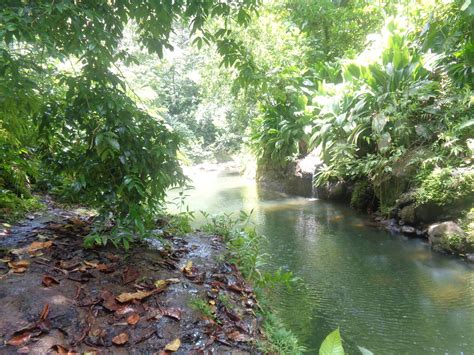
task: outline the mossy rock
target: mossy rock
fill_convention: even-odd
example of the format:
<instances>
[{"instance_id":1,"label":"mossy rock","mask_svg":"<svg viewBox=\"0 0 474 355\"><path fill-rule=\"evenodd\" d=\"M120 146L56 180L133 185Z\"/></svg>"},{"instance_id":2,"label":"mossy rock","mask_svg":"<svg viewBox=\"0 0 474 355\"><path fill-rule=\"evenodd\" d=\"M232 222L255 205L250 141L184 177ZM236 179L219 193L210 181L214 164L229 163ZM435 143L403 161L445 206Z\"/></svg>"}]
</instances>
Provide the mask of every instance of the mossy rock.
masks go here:
<instances>
[{"instance_id":1,"label":"mossy rock","mask_svg":"<svg viewBox=\"0 0 474 355\"><path fill-rule=\"evenodd\" d=\"M448 221L446 222L432 224L428 229L428 237L433 250L451 253L454 254L464 254L474 252L474 241L471 235L465 232L453 221Z\"/></svg>"},{"instance_id":2,"label":"mossy rock","mask_svg":"<svg viewBox=\"0 0 474 355\"><path fill-rule=\"evenodd\" d=\"M408 205L402 208L399 213L398 215L400 219L406 223L410 224L414 224L417 222L416 213L416 209L415 205L411 204L413 205Z\"/></svg>"}]
</instances>

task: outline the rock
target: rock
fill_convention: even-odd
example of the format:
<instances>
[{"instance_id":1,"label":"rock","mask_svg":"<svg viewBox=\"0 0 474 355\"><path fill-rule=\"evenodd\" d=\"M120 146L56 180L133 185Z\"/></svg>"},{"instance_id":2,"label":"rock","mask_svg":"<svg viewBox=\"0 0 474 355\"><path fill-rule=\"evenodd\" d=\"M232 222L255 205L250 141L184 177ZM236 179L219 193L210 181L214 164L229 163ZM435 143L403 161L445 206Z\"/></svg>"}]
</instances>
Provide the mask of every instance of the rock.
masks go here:
<instances>
[{"instance_id":1,"label":"rock","mask_svg":"<svg viewBox=\"0 0 474 355\"><path fill-rule=\"evenodd\" d=\"M474 253L470 253L466 255L466 261L473 263L474 263Z\"/></svg>"},{"instance_id":2,"label":"rock","mask_svg":"<svg viewBox=\"0 0 474 355\"><path fill-rule=\"evenodd\" d=\"M401 232L405 234L414 234L416 233L416 229L414 227L406 225L405 225L401 227Z\"/></svg>"},{"instance_id":3,"label":"rock","mask_svg":"<svg viewBox=\"0 0 474 355\"><path fill-rule=\"evenodd\" d=\"M472 243L465 232L453 221L449 221L430 225L428 229L428 236L430 244L433 250L447 252L457 254L462 254L471 250L473 246Z\"/></svg>"},{"instance_id":4,"label":"rock","mask_svg":"<svg viewBox=\"0 0 474 355\"><path fill-rule=\"evenodd\" d=\"M323 186L317 186L317 194L319 198L336 201L346 201L350 200L351 193L350 188L348 184L344 182L339 181L337 182L330 182Z\"/></svg>"},{"instance_id":5,"label":"rock","mask_svg":"<svg viewBox=\"0 0 474 355\"><path fill-rule=\"evenodd\" d=\"M405 222L405 223L414 224L416 221L416 216L415 211L416 209L414 205L407 205L401 209L398 214L399 218Z\"/></svg>"}]
</instances>

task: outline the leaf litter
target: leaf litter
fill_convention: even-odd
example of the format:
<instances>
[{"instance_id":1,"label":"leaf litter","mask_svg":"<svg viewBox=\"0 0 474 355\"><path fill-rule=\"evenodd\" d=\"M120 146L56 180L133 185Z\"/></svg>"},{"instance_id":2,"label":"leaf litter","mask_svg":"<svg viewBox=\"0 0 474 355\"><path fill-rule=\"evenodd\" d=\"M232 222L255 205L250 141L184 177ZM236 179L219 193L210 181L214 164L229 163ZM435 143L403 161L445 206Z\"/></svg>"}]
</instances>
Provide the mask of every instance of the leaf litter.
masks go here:
<instances>
[{"instance_id":1,"label":"leaf litter","mask_svg":"<svg viewBox=\"0 0 474 355\"><path fill-rule=\"evenodd\" d=\"M0 255L3 262L8 265L11 272L1 277L0 292L6 295L0 307L0 312L5 315L0 330L7 341L1 351L68 354L114 352L116 347L141 352L173 353L206 352L216 353L236 351L243 353L255 353L256 341L261 335L253 309L259 305L252 290L245 282L236 268L217 260L226 250L221 242L214 246L215 240L198 232L184 237L167 236L171 249L164 251L155 251L143 242L131 253L111 248L83 249L82 238L89 233L92 219L50 206L51 222L26 221L22 228L13 226L6 231L0 245L13 235L17 244L9 247L9 252ZM212 319L191 307L190 302L197 297L212 309Z\"/></svg>"}]
</instances>

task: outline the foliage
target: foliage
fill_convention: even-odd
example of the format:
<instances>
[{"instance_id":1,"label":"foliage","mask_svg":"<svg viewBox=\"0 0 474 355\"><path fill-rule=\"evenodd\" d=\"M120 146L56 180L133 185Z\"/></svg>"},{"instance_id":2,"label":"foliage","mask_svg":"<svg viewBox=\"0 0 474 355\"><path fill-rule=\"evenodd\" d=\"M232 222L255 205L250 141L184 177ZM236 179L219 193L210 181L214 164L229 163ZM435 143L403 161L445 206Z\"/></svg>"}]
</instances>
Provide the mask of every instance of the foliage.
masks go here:
<instances>
[{"instance_id":1,"label":"foliage","mask_svg":"<svg viewBox=\"0 0 474 355\"><path fill-rule=\"evenodd\" d=\"M12 223L23 217L25 213L33 211L42 208L42 204L38 201L36 197L24 198L20 198L15 194L8 190L0 189L0 221Z\"/></svg>"},{"instance_id":2,"label":"foliage","mask_svg":"<svg viewBox=\"0 0 474 355\"><path fill-rule=\"evenodd\" d=\"M463 169L453 170L449 168L438 169L432 171L427 175L422 173L417 177L420 182L420 186L416 191L416 201L421 204L428 202L431 202L441 206L450 204L456 201L461 201L473 196L474 188L474 171Z\"/></svg>"},{"instance_id":3,"label":"foliage","mask_svg":"<svg viewBox=\"0 0 474 355\"><path fill-rule=\"evenodd\" d=\"M286 330L279 319L269 312L265 312L265 321L263 325L267 341L260 342L257 344L259 349L264 353L289 354L303 354L306 350L306 348L298 344L298 340L290 331Z\"/></svg>"},{"instance_id":4,"label":"foliage","mask_svg":"<svg viewBox=\"0 0 474 355\"><path fill-rule=\"evenodd\" d=\"M2 154L2 187L24 195L28 189L30 170L27 165L19 162L28 154L34 154L34 159L41 160L42 175L48 181L42 186L50 188L53 183L57 193L69 199L85 203L99 209L102 223L110 223L127 230L125 235L142 234L150 225L167 188L184 181L177 157L179 138L159 117L138 107L136 99L132 99L117 63L130 63L136 60L131 53L120 47L125 26L131 22L135 23L138 42L150 52L162 57L165 49L172 49L170 34L177 22L190 24L191 34L202 41L217 43L226 65L236 65L240 57L235 55L236 42L230 39L226 26L232 23L245 24L257 5L257 0L245 0L234 4L218 1L175 1L164 4L153 1L132 2L127 0L115 2L100 1L96 2L45 1L27 2L11 0L0 4L0 78ZM223 20L225 31L214 31L203 26L212 18ZM97 233L103 233L98 223Z\"/></svg>"},{"instance_id":5,"label":"foliage","mask_svg":"<svg viewBox=\"0 0 474 355\"><path fill-rule=\"evenodd\" d=\"M319 354L322 355L344 355L345 353L342 344L342 340L340 335L339 328L338 328L328 335L323 342L319 350Z\"/></svg>"},{"instance_id":6,"label":"foliage","mask_svg":"<svg viewBox=\"0 0 474 355\"><path fill-rule=\"evenodd\" d=\"M210 319L212 319L217 322L216 316L211 307L207 302L205 299L197 297L196 297L192 299L191 299L189 303L190 307L195 310L199 312L203 315Z\"/></svg>"},{"instance_id":7,"label":"foliage","mask_svg":"<svg viewBox=\"0 0 474 355\"><path fill-rule=\"evenodd\" d=\"M367 181L357 181L354 186L351 197L350 205L355 209L360 210L367 210L367 208L373 207L374 202L375 198L373 190L370 185Z\"/></svg>"}]
</instances>

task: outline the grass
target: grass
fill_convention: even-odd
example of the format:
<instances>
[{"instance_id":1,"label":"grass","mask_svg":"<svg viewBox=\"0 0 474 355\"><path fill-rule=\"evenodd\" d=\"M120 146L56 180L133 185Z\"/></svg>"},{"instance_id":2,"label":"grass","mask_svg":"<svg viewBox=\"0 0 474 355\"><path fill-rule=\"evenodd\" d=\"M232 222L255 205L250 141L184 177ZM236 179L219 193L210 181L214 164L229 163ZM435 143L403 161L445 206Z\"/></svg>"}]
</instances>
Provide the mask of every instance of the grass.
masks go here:
<instances>
[{"instance_id":1,"label":"grass","mask_svg":"<svg viewBox=\"0 0 474 355\"><path fill-rule=\"evenodd\" d=\"M197 297L195 297L189 301L189 305L192 309L197 311L208 318L212 319L217 322L218 321L213 310L212 309L205 299Z\"/></svg>"},{"instance_id":2,"label":"grass","mask_svg":"<svg viewBox=\"0 0 474 355\"><path fill-rule=\"evenodd\" d=\"M299 344L296 336L290 331L284 328L282 321L275 315L265 301L265 291L276 284L281 284L289 287L297 280L291 272L283 272L279 270L273 273L263 273L260 269L265 263L265 255L261 254L260 247L265 238L258 234L250 222L251 214L242 211L236 220L227 214L211 217L203 212L208 221L201 229L205 232L222 236L228 248L229 253L227 260L236 264L244 277L254 285L255 292L262 306L258 312L265 319L263 327L265 338L257 343L257 347L264 353L289 354L302 354L306 349ZM209 305L204 301L194 301L194 306L204 314L208 311ZM219 300L225 307L229 300L224 296L219 296Z\"/></svg>"}]
</instances>

